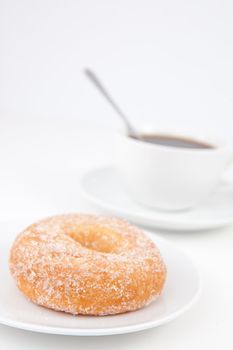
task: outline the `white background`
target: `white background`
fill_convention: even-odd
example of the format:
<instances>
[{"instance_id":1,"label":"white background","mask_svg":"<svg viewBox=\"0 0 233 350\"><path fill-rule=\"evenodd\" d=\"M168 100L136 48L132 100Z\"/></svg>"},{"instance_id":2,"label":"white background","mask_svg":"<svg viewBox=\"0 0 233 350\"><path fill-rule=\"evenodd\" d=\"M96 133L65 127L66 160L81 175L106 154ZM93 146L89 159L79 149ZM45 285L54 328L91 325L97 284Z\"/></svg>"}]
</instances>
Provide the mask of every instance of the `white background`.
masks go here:
<instances>
[{"instance_id":1,"label":"white background","mask_svg":"<svg viewBox=\"0 0 233 350\"><path fill-rule=\"evenodd\" d=\"M132 120L138 125L146 123L165 126L182 125L198 128L207 128L228 138L232 138L233 126L233 2L229 0L166 0L160 1L148 0L12 0L0 0L0 94L1 98L0 111L2 117L19 118L63 120L69 123L69 119L90 121L92 123L114 124L118 125L117 118L85 79L82 73L83 67L90 66L97 70Z\"/></svg>"},{"instance_id":2,"label":"white background","mask_svg":"<svg viewBox=\"0 0 233 350\"><path fill-rule=\"evenodd\" d=\"M94 67L136 125L148 124L156 126L186 128L209 131L224 138L233 144L233 42L233 4L231 0L174 1L130 0L63 0L32 1L26 0L0 0L0 221L27 216L37 217L68 211L86 211L91 209L80 196L78 188L79 179L83 172L96 165L112 162L112 140L116 130L122 124L82 74L82 69L87 66ZM232 348L233 288L231 274L233 241L231 227L223 230L194 234L164 233L160 234L186 250L197 264L204 278L204 288L201 298L189 312L176 321L157 329L130 335L83 339L34 334L0 326L0 347L10 349L75 349L79 348L94 349L177 349L207 349Z\"/></svg>"}]
</instances>

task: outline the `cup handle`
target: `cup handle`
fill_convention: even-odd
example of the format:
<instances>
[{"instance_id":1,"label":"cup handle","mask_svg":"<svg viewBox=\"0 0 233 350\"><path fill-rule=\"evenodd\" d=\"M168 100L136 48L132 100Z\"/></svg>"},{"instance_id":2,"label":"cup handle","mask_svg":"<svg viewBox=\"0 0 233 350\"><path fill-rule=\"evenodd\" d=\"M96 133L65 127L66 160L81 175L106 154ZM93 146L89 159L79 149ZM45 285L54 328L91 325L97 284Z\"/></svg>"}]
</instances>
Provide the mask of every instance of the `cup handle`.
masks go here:
<instances>
[{"instance_id":1,"label":"cup handle","mask_svg":"<svg viewBox=\"0 0 233 350\"><path fill-rule=\"evenodd\" d=\"M220 183L220 185L228 187L231 186L233 187L233 151L231 151L228 163L227 164L221 180Z\"/></svg>"}]
</instances>

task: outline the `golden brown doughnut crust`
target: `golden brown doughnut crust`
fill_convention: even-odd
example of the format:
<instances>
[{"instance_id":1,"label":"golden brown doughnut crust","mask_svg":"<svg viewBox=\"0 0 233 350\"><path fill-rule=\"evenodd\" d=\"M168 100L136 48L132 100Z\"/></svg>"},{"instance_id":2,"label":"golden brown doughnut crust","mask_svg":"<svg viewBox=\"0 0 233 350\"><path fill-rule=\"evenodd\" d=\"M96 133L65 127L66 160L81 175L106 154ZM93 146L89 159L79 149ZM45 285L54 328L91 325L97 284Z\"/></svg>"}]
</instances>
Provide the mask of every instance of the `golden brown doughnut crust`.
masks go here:
<instances>
[{"instance_id":1,"label":"golden brown doughnut crust","mask_svg":"<svg viewBox=\"0 0 233 350\"><path fill-rule=\"evenodd\" d=\"M159 251L153 242L139 229L123 220L108 217L80 214L68 214L48 218L34 224L27 228L16 238L10 253L10 270L17 283L19 289L32 301L45 307L74 314L101 315L117 314L138 309L147 304L160 294L166 278L166 268Z\"/></svg>"}]
</instances>

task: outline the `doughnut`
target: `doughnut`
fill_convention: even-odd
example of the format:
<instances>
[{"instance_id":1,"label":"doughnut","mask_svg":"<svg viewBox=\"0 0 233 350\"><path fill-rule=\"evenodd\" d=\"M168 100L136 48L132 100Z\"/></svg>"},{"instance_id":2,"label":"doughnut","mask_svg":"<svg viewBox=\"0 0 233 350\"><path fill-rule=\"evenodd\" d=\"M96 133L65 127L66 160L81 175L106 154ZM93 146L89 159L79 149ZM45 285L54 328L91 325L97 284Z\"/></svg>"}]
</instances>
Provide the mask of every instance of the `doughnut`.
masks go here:
<instances>
[{"instance_id":1,"label":"doughnut","mask_svg":"<svg viewBox=\"0 0 233 350\"><path fill-rule=\"evenodd\" d=\"M121 219L108 217L83 214L67 214L48 218L33 224L24 230L15 240L10 251L9 264L11 273L15 280L20 291L31 301L44 307L77 315L111 315L136 310L148 304L160 295L166 278L166 266L158 249L152 240L146 236L143 231Z\"/></svg>"}]
</instances>

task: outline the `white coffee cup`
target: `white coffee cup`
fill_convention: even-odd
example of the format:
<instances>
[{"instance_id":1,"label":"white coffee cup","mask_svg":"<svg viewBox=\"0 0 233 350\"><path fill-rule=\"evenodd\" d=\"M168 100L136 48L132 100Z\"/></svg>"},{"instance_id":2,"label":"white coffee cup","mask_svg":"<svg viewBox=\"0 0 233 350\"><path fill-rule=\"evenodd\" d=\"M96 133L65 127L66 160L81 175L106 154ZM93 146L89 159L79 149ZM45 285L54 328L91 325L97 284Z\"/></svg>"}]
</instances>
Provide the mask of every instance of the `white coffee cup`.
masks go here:
<instances>
[{"instance_id":1,"label":"white coffee cup","mask_svg":"<svg viewBox=\"0 0 233 350\"><path fill-rule=\"evenodd\" d=\"M184 148L154 144L131 138L126 133L122 132L117 135L116 146L116 166L122 182L125 189L134 200L142 204L156 209L169 210L182 210L194 207L211 193L219 183L226 167L233 158L232 150L221 142L209 138L202 140L192 135L181 135L169 132L169 136L176 137L186 138L214 146L211 148ZM153 132L156 134L167 136L168 132Z\"/></svg>"}]
</instances>

